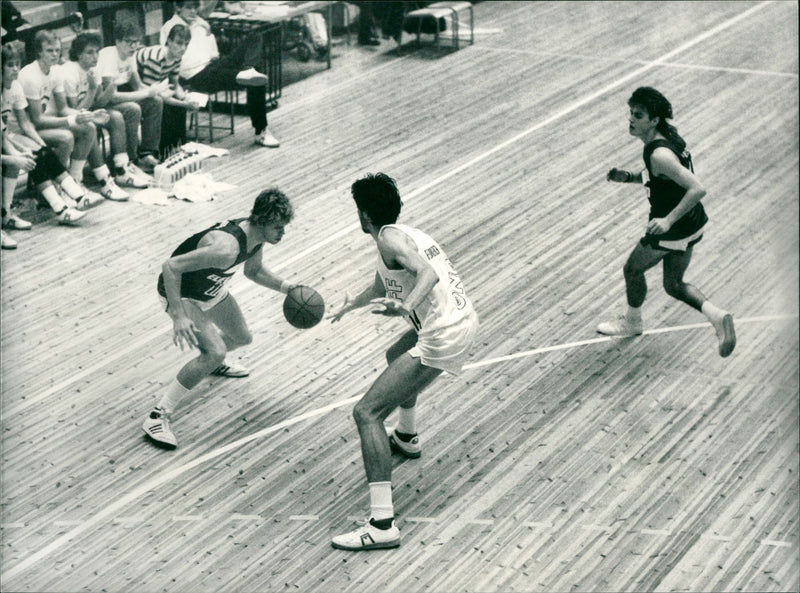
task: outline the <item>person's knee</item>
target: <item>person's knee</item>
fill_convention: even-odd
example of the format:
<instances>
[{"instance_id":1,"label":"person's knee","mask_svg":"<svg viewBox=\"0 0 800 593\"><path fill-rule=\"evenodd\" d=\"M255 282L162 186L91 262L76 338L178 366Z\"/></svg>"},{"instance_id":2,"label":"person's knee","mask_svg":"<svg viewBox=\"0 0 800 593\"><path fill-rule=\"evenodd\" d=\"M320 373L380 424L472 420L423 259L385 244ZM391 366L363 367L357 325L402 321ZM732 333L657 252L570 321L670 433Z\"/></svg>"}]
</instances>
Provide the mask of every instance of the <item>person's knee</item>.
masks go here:
<instances>
[{"instance_id":1,"label":"person's knee","mask_svg":"<svg viewBox=\"0 0 800 593\"><path fill-rule=\"evenodd\" d=\"M107 125L106 123L106 128L116 133L124 132L125 121L123 116L120 112L112 110L108 112L110 117Z\"/></svg>"},{"instance_id":2,"label":"person's knee","mask_svg":"<svg viewBox=\"0 0 800 593\"><path fill-rule=\"evenodd\" d=\"M376 422L379 420L379 412L367 404L362 400L354 406L352 414L357 425L363 425Z\"/></svg>"},{"instance_id":3,"label":"person's knee","mask_svg":"<svg viewBox=\"0 0 800 593\"><path fill-rule=\"evenodd\" d=\"M82 124L77 124L70 129L77 141L85 142L86 141L91 141L96 138L97 131L94 123L90 122Z\"/></svg>"},{"instance_id":4,"label":"person's knee","mask_svg":"<svg viewBox=\"0 0 800 593\"><path fill-rule=\"evenodd\" d=\"M663 286L666 293L670 296L674 298L681 298L685 293L685 285L682 281L672 278L665 276L663 280Z\"/></svg>"},{"instance_id":5,"label":"person's knee","mask_svg":"<svg viewBox=\"0 0 800 593\"><path fill-rule=\"evenodd\" d=\"M630 277L637 276L643 273L644 270L639 266L631 259L628 259L623 267L623 273L626 277Z\"/></svg>"},{"instance_id":6,"label":"person's knee","mask_svg":"<svg viewBox=\"0 0 800 593\"><path fill-rule=\"evenodd\" d=\"M220 342L205 346L201 352L201 356L205 361L207 366L211 368L215 368L223 363L227 354L227 349L224 343Z\"/></svg>"},{"instance_id":7,"label":"person's knee","mask_svg":"<svg viewBox=\"0 0 800 593\"><path fill-rule=\"evenodd\" d=\"M253 342L253 336L251 332L246 328L241 329L233 338L236 347L241 347L249 345Z\"/></svg>"}]
</instances>

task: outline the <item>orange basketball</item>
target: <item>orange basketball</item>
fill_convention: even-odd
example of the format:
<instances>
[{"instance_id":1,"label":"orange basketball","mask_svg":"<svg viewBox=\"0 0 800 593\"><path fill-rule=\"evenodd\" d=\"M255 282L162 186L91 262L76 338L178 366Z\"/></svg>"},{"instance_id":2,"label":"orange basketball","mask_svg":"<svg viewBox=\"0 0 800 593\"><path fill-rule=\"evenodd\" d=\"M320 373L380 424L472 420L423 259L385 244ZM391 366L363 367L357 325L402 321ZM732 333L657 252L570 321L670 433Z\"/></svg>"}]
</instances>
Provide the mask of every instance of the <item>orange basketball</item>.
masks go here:
<instances>
[{"instance_id":1,"label":"orange basketball","mask_svg":"<svg viewBox=\"0 0 800 593\"><path fill-rule=\"evenodd\" d=\"M323 318L325 309L324 299L312 288L308 286L300 285L289 290L283 304L283 310L286 320L295 327L301 329L305 329L313 327Z\"/></svg>"}]
</instances>

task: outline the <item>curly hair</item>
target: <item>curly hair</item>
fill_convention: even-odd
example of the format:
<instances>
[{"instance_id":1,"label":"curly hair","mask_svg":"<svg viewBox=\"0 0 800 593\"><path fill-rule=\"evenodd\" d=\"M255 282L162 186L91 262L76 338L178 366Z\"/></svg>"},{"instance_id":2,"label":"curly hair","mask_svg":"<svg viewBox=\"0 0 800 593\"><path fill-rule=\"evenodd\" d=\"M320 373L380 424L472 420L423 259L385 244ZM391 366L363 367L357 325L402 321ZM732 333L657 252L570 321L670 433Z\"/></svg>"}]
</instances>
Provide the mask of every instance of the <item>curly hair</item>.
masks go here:
<instances>
[{"instance_id":1,"label":"curly hair","mask_svg":"<svg viewBox=\"0 0 800 593\"><path fill-rule=\"evenodd\" d=\"M78 34L72 42L68 54L68 56L71 61L78 61L80 56L87 47L92 46L100 49L103 47L102 36L98 31L90 30L86 30Z\"/></svg>"},{"instance_id":2,"label":"curly hair","mask_svg":"<svg viewBox=\"0 0 800 593\"><path fill-rule=\"evenodd\" d=\"M253 225L263 226L278 221L287 224L291 221L294 215L293 207L288 197L282 192L276 188L271 188L263 191L257 196L250 215L248 219Z\"/></svg>"},{"instance_id":3,"label":"curly hair","mask_svg":"<svg viewBox=\"0 0 800 593\"><path fill-rule=\"evenodd\" d=\"M399 216L403 204L394 179L383 173L369 174L353 183L351 187L351 192L358 209L367 214L371 222L377 226L382 226L395 223Z\"/></svg>"},{"instance_id":4,"label":"curly hair","mask_svg":"<svg viewBox=\"0 0 800 593\"><path fill-rule=\"evenodd\" d=\"M686 147L686 142L678 133L677 129L666 121L672 119L673 115L672 106L663 94L657 90L651 87L639 87L633 93L628 101L629 107L639 106L646 110L651 120L657 117L661 119L656 126L656 130L662 134L667 140L673 143L681 153Z\"/></svg>"}]
</instances>

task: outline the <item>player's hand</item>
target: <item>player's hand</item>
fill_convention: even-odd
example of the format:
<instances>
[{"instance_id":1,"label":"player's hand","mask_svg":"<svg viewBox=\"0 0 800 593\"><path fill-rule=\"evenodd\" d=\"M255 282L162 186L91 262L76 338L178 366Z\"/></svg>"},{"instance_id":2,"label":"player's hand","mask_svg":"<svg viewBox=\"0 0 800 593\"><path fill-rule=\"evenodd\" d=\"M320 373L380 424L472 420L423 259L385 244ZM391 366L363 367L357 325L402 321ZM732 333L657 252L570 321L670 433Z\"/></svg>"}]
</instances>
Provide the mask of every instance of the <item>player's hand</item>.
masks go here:
<instances>
[{"instance_id":1,"label":"player's hand","mask_svg":"<svg viewBox=\"0 0 800 593\"><path fill-rule=\"evenodd\" d=\"M613 169L609 170L606 177L607 181L612 181L622 183L626 182L630 180L631 173L625 170L615 168L611 168Z\"/></svg>"},{"instance_id":2,"label":"player's hand","mask_svg":"<svg viewBox=\"0 0 800 593\"><path fill-rule=\"evenodd\" d=\"M96 124L101 125L105 125L110 119L110 115L107 110L103 109L97 109L92 112L92 121Z\"/></svg>"},{"instance_id":3,"label":"player's hand","mask_svg":"<svg viewBox=\"0 0 800 593\"><path fill-rule=\"evenodd\" d=\"M331 320L331 323L334 323L338 321L348 312L355 308L352 303L352 298L350 294L346 292L344 302L338 310L330 314L327 318Z\"/></svg>"},{"instance_id":4,"label":"player's hand","mask_svg":"<svg viewBox=\"0 0 800 593\"><path fill-rule=\"evenodd\" d=\"M15 155L4 155L4 158L14 166L23 171L29 172L35 168L36 164L35 157L29 153L23 153Z\"/></svg>"},{"instance_id":5,"label":"player's hand","mask_svg":"<svg viewBox=\"0 0 800 593\"><path fill-rule=\"evenodd\" d=\"M372 310L372 313L382 315L395 317L404 316L408 316L412 314L410 310L406 308L402 300L385 297L371 299L370 304L379 306Z\"/></svg>"},{"instance_id":6,"label":"player's hand","mask_svg":"<svg viewBox=\"0 0 800 593\"><path fill-rule=\"evenodd\" d=\"M647 230L647 234L652 234L657 235L666 233L671 227L671 224L667 218L654 218L648 222Z\"/></svg>"},{"instance_id":7,"label":"player's hand","mask_svg":"<svg viewBox=\"0 0 800 593\"><path fill-rule=\"evenodd\" d=\"M75 119L76 123L82 124L92 123L94 116L92 112L86 111L81 111L76 114Z\"/></svg>"},{"instance_id":8,"label":"player's hand","mask_svg":"<svg viewBox=\"0 0 800 593\"><path fill-rule=\"evenodd\" d=\"M183 352L184 348L184 343L190 348L196 348L199 344L197 336L197 329L193 321L187 317L181 316L173 319L173 341L175 345L180 347Z\"/></svg>"}]
</instances>

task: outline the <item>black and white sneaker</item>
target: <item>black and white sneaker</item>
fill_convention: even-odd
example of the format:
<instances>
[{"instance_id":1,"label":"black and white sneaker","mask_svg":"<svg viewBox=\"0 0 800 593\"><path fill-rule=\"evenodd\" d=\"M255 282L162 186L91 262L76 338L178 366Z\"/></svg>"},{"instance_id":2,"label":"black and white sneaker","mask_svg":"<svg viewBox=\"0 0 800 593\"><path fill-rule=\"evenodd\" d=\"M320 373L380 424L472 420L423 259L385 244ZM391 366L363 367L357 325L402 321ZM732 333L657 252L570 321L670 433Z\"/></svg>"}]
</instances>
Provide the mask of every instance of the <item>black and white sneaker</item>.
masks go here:
<instances>
[{"instance_id":1,"label":"black and white sneaker","mask_svg":"<svg viewBox=\"0 0 800 593\"><path fill-rule=\"evenodd\" d=\"M418 459L421 455L421 447L418 435L415 434L410 441L404 441L398 436L395 428L387 428L387 434L392 451L400 454L412 459Z\"/></svg>"},{"instance_id":2,"label":"black and white sneaker","mask_svg":"<svg viewBox=\"0 0 800 593\"><path fill-rule=\"evenodd\" d=\"M142 425L142 429L148 437L157 443L168 448L177 448L177 440L170 427L169 420L169 414L159 407L155 407L149 414Z\"/></svg>"}]
</instances>

